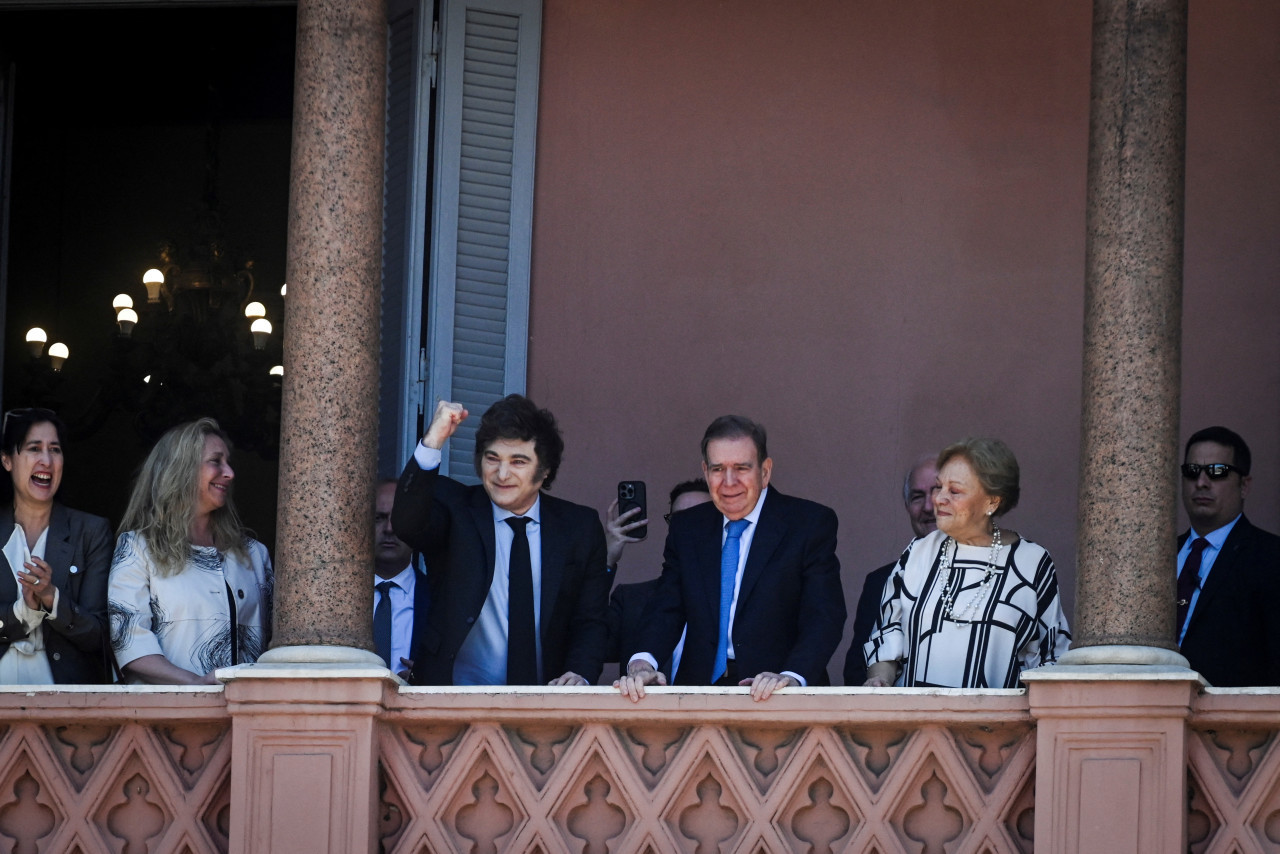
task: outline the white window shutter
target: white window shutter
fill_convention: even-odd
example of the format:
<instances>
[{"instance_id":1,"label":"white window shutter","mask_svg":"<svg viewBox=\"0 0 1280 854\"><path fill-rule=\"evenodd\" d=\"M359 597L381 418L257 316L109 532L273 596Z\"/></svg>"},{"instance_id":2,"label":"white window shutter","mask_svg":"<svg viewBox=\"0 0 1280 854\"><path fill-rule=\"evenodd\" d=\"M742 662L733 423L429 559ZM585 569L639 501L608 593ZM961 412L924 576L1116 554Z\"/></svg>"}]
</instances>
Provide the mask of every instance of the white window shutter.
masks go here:
<instances>
[{"instance_id":1,"label":"white window shutter","mask_svg":"<svg viewBox=\"0 0 1280 854\"><path fill-rule=\"evenodd\" d=\"M541 34L541 0L442 0L437 110L436 187L433 218L429 308L430 374L425 410L428 418L437 398L459 401L470 411L470 417L448 444L443 471L458 479L474 483L474 435L481 413L500 397L525 390L527 360L529 284L538 75Z\"/></svg>"},{"instance_id":2,"label":"white window shutter","mask_svg":"<svg viewBox=\"0 0 1280 854\"><path fill-rule=\"evenodd\" d=\"M383 278L379 409L380 413L378 465L379 476L394 476L402 469L420 436L419 411L423 393L420 363L426 247L431 97L429 80L432 58L432 16L429 2L425 11L417 0L392 0L388 7L387 103L384 184Z\"/></svg>"}]
</instances>

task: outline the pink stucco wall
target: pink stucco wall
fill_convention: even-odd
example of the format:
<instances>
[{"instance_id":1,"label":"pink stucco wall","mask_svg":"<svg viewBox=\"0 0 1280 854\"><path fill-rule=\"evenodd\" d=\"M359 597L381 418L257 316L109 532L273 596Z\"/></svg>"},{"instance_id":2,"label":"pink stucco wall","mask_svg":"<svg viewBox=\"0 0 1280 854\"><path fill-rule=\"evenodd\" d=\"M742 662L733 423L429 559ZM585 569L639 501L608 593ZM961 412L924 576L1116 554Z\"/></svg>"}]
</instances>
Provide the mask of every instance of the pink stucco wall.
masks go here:
<instances>
[{"instance_id":1,"label":"pink stucco wall","mask_svg":"<svg viewBox=\"0 0 1280 854\"><path fill-rule=\"evenodd\" d=\"M910 538L898 491L902 469L916 455L968 434L994 434L1011 443L1023 466L1023 500L1008 524L1049 548L1062 569L1069 606L1074 585L1091 3L767 2L760 0L547 0L545 8L535 213L529 393L560 416L569 448L556 493L604 508L618 479L644 478L655 506L672 483L697 474L700 432L716 414L742 411L768 426L778 488L828 503L840 514L846 595L852 612L866 572L894 557ZM1191 9L1183 433L1219 421L1240 431L1255 449L1256 482L1246 509L1264 528L1280 529L1280 322L1280 164L1273 152L1280 128L1279 6L1236 0ZM639 580L658 572L664 529L655 509L655 532L625 558L619 581ZM838 683L843 647L830 667Z\"/></svg>"}]
</instances>

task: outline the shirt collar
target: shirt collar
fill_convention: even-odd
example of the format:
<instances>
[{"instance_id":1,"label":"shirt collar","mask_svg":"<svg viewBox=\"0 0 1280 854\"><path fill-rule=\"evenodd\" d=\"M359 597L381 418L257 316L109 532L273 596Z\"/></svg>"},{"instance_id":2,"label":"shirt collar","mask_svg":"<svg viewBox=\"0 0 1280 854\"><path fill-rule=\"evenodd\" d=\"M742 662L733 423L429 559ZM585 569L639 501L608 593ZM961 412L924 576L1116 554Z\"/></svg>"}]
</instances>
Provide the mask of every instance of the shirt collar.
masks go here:
<instances>
[{"instance_id":1,"label":"shirt collar","mask_svg":"<svg viewBox=\"0 0 1280 854\"><path fill-rule=\"evenodd\" d=\"M385 580L389 580L402 589L408 591L413 585L415 578L415 570L411 562L408 566L395 576L390 579L384 579L374 573L373 578L374 587Z\"/></svg>"},{"instance_id":2,"label":"shirt collar","mask_svg":"<svg viewBox=\"0 0 1280 854\"><path fill-rule=\"evenodd\" d=\"M508 518L522 515L527 518L531 519L534 524L540 525L540 516L541 498L540 492L532 507L525 514L516 514L499 507L491 501L493 516L495 523L500 522Z\"/></svg>"},{"instance_id":3,"label":"shirt collar","mask_svg":"<svg viewBox=\"0 0 1280 854\"><path fill-rule=\"evenodd\" d=\"M1221 550L1227 538L1243 514L1239 514L1230 522L1223 526L1203 536L1208 542L1210 547L1216 550ZM1193 529L1191 529L1185 545L1186 549L1189 550L1191 544L1198 536Z\"/></svg>"}]
</instances>

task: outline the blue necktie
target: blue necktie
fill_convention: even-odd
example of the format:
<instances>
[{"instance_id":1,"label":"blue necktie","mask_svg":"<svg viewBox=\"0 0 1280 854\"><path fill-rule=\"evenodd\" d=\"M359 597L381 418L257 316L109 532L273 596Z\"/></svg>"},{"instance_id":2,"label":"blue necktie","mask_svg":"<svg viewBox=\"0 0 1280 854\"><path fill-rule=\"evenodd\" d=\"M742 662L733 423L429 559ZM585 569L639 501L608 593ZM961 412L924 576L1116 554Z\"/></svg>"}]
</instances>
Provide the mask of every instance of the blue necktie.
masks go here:
<instances>
[{"instance_id":1,"label":"blue necktie","mask_svg":"<svg viewBox=\"0 0 1280 854\"><path fill-rule=\"evenodd\" d=\"M729 634L730 613L739 561L741 535L749 524L747 519L728 521L726 538L722 548L720 572L721 576L719 618L719 638L711 681L715 682L727 673L727 657Z\"/></svg>"}]
</instances>

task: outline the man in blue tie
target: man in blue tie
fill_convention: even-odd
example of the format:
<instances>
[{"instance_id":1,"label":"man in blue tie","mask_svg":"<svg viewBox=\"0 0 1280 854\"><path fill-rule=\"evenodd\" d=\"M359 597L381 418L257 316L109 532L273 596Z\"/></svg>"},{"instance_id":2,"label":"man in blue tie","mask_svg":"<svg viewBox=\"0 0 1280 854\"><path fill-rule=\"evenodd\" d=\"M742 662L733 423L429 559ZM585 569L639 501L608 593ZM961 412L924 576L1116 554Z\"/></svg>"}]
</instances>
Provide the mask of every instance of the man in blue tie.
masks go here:
<instances>
[{"instance_id":1,"label":"man in blue tie","mask_svg":"<svg viewBox=\"0 0 1280 854\"><path fill-rule=\"evenodd\" d=\"M836 549L837 517L830 507L785 495L769 485L773 468L763 427L743 416L727 415L712 421L702 440L703 472L713 500L672 516L664 553L664 566L659 585L645 613L641 647L614 686L635 702L644 696L646 685L667 683L655 664L670 655L686 623L689 630L675 684L750 686L753 699L764 700L780 687L826 683L826 665L841 639L846 612Z\"/></svg>"},{"instance_id":2,"label":"man in blue tie","mask_svg":"<svg viewBox=\"0 0 1280 854\"><path fill-rule=\"evenodd\" d=\"M1251 484L1251 452L1242 438L1232 430L1218 426L1197 431L1188 440L1181 469L1183 500L1191 528L1179 538L1176 633L1182 655L1210 684L1217 687L1280 686L1280 541L1280 537L1252 525L1242 512Z\"/></svg>"},{"instance_id":3,"label":"man in blue tie","mask_svg":"<svg viewBox=\"0 0 1280 854\"><path fill-rule=\"evenodd\" d=\"M427 580L413 566L413 549L395 535L391 521L397 482L390 479L380 482L376 490L374 525L374 637L376 651L394 672L406 677L412 666L411 650L415 640L424 636L429 597Z\"/></svg>"}]
</instances>

